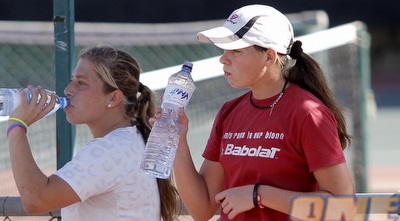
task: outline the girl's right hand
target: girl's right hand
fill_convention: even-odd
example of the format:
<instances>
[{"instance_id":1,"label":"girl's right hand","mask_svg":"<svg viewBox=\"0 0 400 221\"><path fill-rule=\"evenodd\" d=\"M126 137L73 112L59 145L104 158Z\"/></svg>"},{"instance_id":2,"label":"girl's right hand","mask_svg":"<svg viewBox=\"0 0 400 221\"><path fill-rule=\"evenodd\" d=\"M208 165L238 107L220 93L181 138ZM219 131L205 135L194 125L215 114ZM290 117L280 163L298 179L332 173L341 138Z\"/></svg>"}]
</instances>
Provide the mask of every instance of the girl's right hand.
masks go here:
<instances>
[{"instance_id":1,"label":"girl's right hand","mask_svg":"<svg viewBox=\"0 0 400 221\"><path fill-rule=\"evenodd\" d=\"M54 108L56 101L55 94L52 94L50 102L46 105L47 99L47 93L43 87L39 86L36 88L30 85L27 87L31 93L31 100L29 104L28 101L27 95L24 89L19 89L19 93L21 97L21 104L11 113L10 117L19 119L26 123L28 126L32 124L42 118ZM39 100L39 96L44 99Z\"/></svg>"},{"instance_id":2,"label":"girl's right hand","mask_svg":"<svg viewBox=\"0 0 400 221\"><path fill-rule=\"evenodd\" d=\"M189 119L187 117L185 111L183 107L181 107L179 111L180 130L180 137L186 137L188 130ZM160 107L158 107L156 111L156 112L155 116L149 119L149 122L151 126L154 126L154 123L158 120L159 120L161 116L162 108Z\"/></svg>"},{"instance_id":3,"label":"girl's right hand","mask_svg":"<svg viewBox=\"0 0 400 221\"><path fill-rule=\"evenodd\" d=\"M155 116L150 118L149 120L149 124L152 126L154 126L154 124L159 118L160 120L162 109L161 107L157 107Z\"/></svg>"},{"instance_id":4,"label":"girl's right hand","mask_svg":"<svg viewBox=\"0 0 400 221\"><path fill-rule=\"evenodd\" d=\"M186 115L184 108L182 108L184 107L180 108L179 114L180 126L180 134L181 138L183 136L185 136L185 138L188 131L188 128L189 120Z\"/></svg>"}]
</instances>

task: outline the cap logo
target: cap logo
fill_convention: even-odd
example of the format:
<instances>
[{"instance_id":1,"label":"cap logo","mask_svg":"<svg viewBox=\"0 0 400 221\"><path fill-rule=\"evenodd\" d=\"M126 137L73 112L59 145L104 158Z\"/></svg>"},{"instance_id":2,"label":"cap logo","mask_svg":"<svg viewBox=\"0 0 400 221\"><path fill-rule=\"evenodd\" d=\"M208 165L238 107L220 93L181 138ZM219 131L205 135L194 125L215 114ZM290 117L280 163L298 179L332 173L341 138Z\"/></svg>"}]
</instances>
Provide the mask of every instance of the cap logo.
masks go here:
<instances>
[{"instance_id":1,"label":"cap logo","mask_svg":"<svg viewBox=\"0 0 400 221\"><path fill-rule=\"evenodd\" d=\"M233 24L236 24L238 22L232 21L240 16L236 15L238 14L234 14L228 19L227 20L227 21Z\"/></svg>"},{"instance_id":2,"label":"cap logo","mask_svg":"<svg viewBox=\"0 0 400 221\"><path fill-rule=\"evenodd\" d=\"M227 43L239 40L240 39L249 31L259 17L264 16L262 15L258 15L260 16L256 16L251 19L241 28L235 33L231 35L224 37L208 37L208 39L214 43L220 44L223 43ZM234 24L237 22L234 22L229 19L228 21L232 22ZM231 18L235 16L236 14L232 16L231 17ZM239 16L235 17L236 18Z\"/></svg>"},{"instance_id":3,"label":"cap logo","mask_svg":"<svg viewBox=\"0 0 400 221\"><path fill-rule=\"evenodd\" d=\"M242 38L251 28L259 17L261 17L261 15L257 16L256 16L251 19L239 30L234 34L240 38Z\"/></svg>"}]
</instances>

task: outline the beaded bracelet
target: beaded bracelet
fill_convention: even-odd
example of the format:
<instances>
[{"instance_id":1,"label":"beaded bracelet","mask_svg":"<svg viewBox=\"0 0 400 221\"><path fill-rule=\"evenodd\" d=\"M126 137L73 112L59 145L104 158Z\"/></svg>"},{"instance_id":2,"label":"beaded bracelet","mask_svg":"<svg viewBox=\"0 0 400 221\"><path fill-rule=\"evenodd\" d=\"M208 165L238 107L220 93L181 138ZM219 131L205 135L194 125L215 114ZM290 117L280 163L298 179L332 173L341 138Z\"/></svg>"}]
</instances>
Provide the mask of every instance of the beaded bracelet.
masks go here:
<instances>
[{"instance_id":1,"label":"beaded bracelet","mask_svg":"<svg viewBox=\"0 0 400 221\"><path fill-rule=\"evenodd\" d=\"M20 127L24 129L25 133L27 133L27 127L23 124L19 122L17 122L12 124L8 127L7 132L7 137L8 137L11 130L17 127Z\"/></svg>"},{"instance_id":2,"label":"beaded bracelet","mask_svg":"<svg viewBox=\"0 0 400 221\"><path fill-rule=\"evenodd\" d=\"M258 187L263 184L259 182L255 184L253 191L253 203L255 207L264 208L264 207L261 202L261 197L258 193Z\"/></svg>"}]
</instances>

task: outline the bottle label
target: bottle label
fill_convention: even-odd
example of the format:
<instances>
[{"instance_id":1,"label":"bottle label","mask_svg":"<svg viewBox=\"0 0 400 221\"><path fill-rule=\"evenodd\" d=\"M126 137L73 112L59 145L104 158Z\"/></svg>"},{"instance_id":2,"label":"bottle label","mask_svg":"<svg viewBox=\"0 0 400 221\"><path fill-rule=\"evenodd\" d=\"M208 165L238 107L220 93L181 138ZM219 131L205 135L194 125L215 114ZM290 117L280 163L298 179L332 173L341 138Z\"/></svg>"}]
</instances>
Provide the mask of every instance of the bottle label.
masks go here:
<instances>
[{"instance_id":1,"label":"bottle label","mask_svg":"<svg viewBox=\"0 0 400 221\"><path fill-rule=\"evenodd\" d=\"M165 90L163 98L163 104L164 102L167 103L174 104L180 107L186 107L190 100L193 92L179 86L175 85L168 85Z\"/></svg>"}]
</instances>

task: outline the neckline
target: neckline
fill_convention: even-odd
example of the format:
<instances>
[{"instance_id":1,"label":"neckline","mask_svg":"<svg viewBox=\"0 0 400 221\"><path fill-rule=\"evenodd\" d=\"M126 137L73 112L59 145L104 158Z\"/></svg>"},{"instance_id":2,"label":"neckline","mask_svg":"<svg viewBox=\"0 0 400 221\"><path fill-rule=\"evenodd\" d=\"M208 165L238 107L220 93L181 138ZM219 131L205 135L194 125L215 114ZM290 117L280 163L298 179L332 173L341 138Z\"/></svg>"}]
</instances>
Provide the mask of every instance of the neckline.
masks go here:
<instances>
[{"instance_id":1,"label":"neckline","mask_svg":"<svg viewBox=\"0 0 400 221\"><path fill-rule=\"evenodd\" d=\"M258 109L266 109L270 108L272 109L279 101L282 97L286 88L288 82L286 79L283 87L279 95L271 105L264 106L256 105L253 100L253 95L251 91L250 96L250 102L252 106Z\"/></svg>"}]
</instances>

